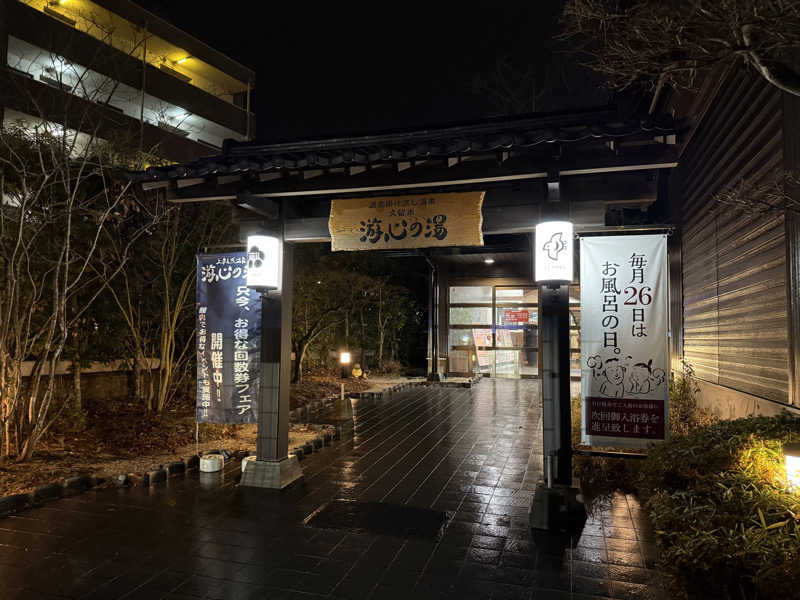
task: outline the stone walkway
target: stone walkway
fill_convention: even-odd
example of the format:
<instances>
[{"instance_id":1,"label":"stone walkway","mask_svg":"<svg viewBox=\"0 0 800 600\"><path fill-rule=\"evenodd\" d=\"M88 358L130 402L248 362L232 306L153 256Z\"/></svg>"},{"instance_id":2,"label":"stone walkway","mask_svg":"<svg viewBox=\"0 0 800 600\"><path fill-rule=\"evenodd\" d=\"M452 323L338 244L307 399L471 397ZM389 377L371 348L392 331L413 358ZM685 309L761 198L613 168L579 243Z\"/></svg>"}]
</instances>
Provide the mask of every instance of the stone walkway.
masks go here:
<instances>
[{"instance_id":1,"label":"stone walkway","mask_svg":"<svg viewBox=\"0 0 800 600\"><path fill-rule=\"evenodd\" d=\"M539 385L534 381L485 380L473 389L423 387L400 392L385 400L355 400L355 435L302 462L306 481L284 493L237 487L239 464L229 465L221 475L194 474L154 488L97 490L0 520L0 596L5 600L20 598L151 599L311 599L472 598L514 599L663 598L659 577L651 568L655 550L634 498L617 496L589 519L579 536L531 533L526 512L542 469ZM403 532L404 522L380 523L381 534L364 519L359 528L317 528L312 526L332 500L350 500L355 515L361 507L381 507L428 509L413 514L448 515L442 535L384 535L386 526Z\"/></svg>"}]
</instances>

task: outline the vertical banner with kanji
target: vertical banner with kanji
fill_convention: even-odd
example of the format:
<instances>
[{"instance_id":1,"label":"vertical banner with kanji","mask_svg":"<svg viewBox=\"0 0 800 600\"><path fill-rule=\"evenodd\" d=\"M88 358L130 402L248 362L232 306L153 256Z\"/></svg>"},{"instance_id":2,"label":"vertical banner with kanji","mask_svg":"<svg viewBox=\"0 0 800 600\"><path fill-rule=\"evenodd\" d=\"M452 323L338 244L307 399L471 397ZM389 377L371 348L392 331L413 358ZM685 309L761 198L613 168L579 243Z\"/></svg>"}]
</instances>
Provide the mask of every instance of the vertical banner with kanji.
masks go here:
<instances>
[{"instance_id":1,"label":"vertical banner with kanji","mask_svg":"<svg viewBox=\"0 0 800 600\"><path fill-rule=\"evenodd\" d=\"M261 334L261 295L246 286L247 256L244 251L223 254L202 254L197 256L196 331L197 379L196 416L198 422L242 424L256 422L257 402L259 389Z\"/></svg>"},{"instance_id":2,"label":"vertical banner with kanji","mask_svg":"<svg viewBox=\"0 0 800 600\"><path fill-rule=\"evenodd\" d=\"M623 236L583 237L580 241L581 336L582 444L642 449L653 442L666 440L669 432L668 381L669 364L668 343L668 288L667 243L665 235L633 235Z\"/></svg>"}]
</instances>

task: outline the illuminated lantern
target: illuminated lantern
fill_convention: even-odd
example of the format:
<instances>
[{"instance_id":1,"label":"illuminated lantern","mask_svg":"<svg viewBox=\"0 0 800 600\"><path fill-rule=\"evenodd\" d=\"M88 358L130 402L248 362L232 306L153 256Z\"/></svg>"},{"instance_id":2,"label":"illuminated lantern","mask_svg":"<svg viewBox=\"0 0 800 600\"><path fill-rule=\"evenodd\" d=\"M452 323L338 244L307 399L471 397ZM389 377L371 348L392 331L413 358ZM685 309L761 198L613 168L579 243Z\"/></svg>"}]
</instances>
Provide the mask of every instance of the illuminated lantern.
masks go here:
<instances>
[{"instance_id":1,"label":"illuminated lantern","mask_svg":"<svg viewBox=\"0 0 800 600\"><path fill-rule=\"evenodd\" d=\"M351 361L351 353L346 351L342 351L341 353L340 351L340 364L343 365L349 365Z\"/></svg>"},{"instance_id":2,"label":"illuminated lantern","mask_svg":"<svg viewBox=\"0 0 800 600\"><path fill-rule=\"evenodd\" d=\"M537 224L535 230L535 279L537 283L567 283L573 280L573 255L574 251L573 230L573 223L565 221L550 221Z\"/></svg>"},{"instance_id":3,"label":"illuminated lantern","mask_svg":"<svg viewBox=\"0 0 800 600\"><path fill-rule=\"evenodd\" d=\"M800 489L800 443L786 443L783 447L785 458L787 481L792 488L796 489Z\"/></svg>"},{"instance_id":4,"label":"illuminated lantern","mask_svg":"<svg viewBox=\"0 0 800 600\"><path fill-rule=\"evenodd\" d=\"M281 268L282 256L280 240L276 237L264 235L253 235L247 237L247 287L261 291L279 290L281 286Z\"/></svg>"}]
</instances>

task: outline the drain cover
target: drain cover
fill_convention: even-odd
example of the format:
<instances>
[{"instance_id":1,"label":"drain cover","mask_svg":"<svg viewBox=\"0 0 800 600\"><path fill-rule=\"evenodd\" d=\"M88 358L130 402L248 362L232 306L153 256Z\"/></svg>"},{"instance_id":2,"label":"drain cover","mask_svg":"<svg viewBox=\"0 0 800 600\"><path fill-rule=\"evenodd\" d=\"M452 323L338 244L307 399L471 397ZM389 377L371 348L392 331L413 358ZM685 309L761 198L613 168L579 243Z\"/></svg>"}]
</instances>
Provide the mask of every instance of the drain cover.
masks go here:
<instances>
[{"instance_id":1,"label":"drain cover","mask_svg":"<svg viewBox=\"0 0 800 600\"><path fill-rule=\"evenodd\" d=\"M438 539L448 519L446 512L415 507L374 502L360 502L344 500L334 500L322 506L305 520L306 525L317 528L344 530L353 533L372 533L382 535L401 537L409 536L426 539Z\"/></svg>"}]
</instances>

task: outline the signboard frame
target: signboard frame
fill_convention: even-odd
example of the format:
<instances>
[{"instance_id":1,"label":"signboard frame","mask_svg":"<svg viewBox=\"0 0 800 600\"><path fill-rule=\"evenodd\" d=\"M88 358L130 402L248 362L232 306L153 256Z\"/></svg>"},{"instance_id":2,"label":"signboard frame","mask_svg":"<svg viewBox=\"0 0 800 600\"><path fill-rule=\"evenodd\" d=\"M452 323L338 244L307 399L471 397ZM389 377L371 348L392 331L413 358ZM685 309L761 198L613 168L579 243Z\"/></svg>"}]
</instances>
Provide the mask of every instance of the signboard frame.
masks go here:
<instances>
[{"instance_id":1,"label":"signboard frame","mask_svg":"<svg viewBox=\"0 0 800 600\"><path fill-rule=\"evenodd\" d=\"M197 270L196 293L196 349L197 365L196 422L238 424L257 423L261 363L262 325L261 318L262 306L260 293L247 287L247 253L243 251L218 254L197 254L196 259Z\"/></svg>"},{"instance_id":2,"label":"signboard frame","mask_svg":"<svg viewBox=\"0 0 800 600\"><path fill-rule=\"evenodd\" d=\"M454 246L484 246L482 208L485 192L469 192L432 193L412 195L338 199L332 199L329 220L329 230L331 237L331 250L337 251L386 250Z\"/></svg>"},{"instance_id":3,"label":"signboard frame","mask_svg":"<svg viewBox=\"0 0 800 600\"><path fill-rule=\"evenodd\" d=\"M581 399L582 409L581 438L584 445L629 448L642 448L669 438L669 269L666 234L650 235L583 236L580 241L581 327Z\"/></svg>"}]
</instances>

